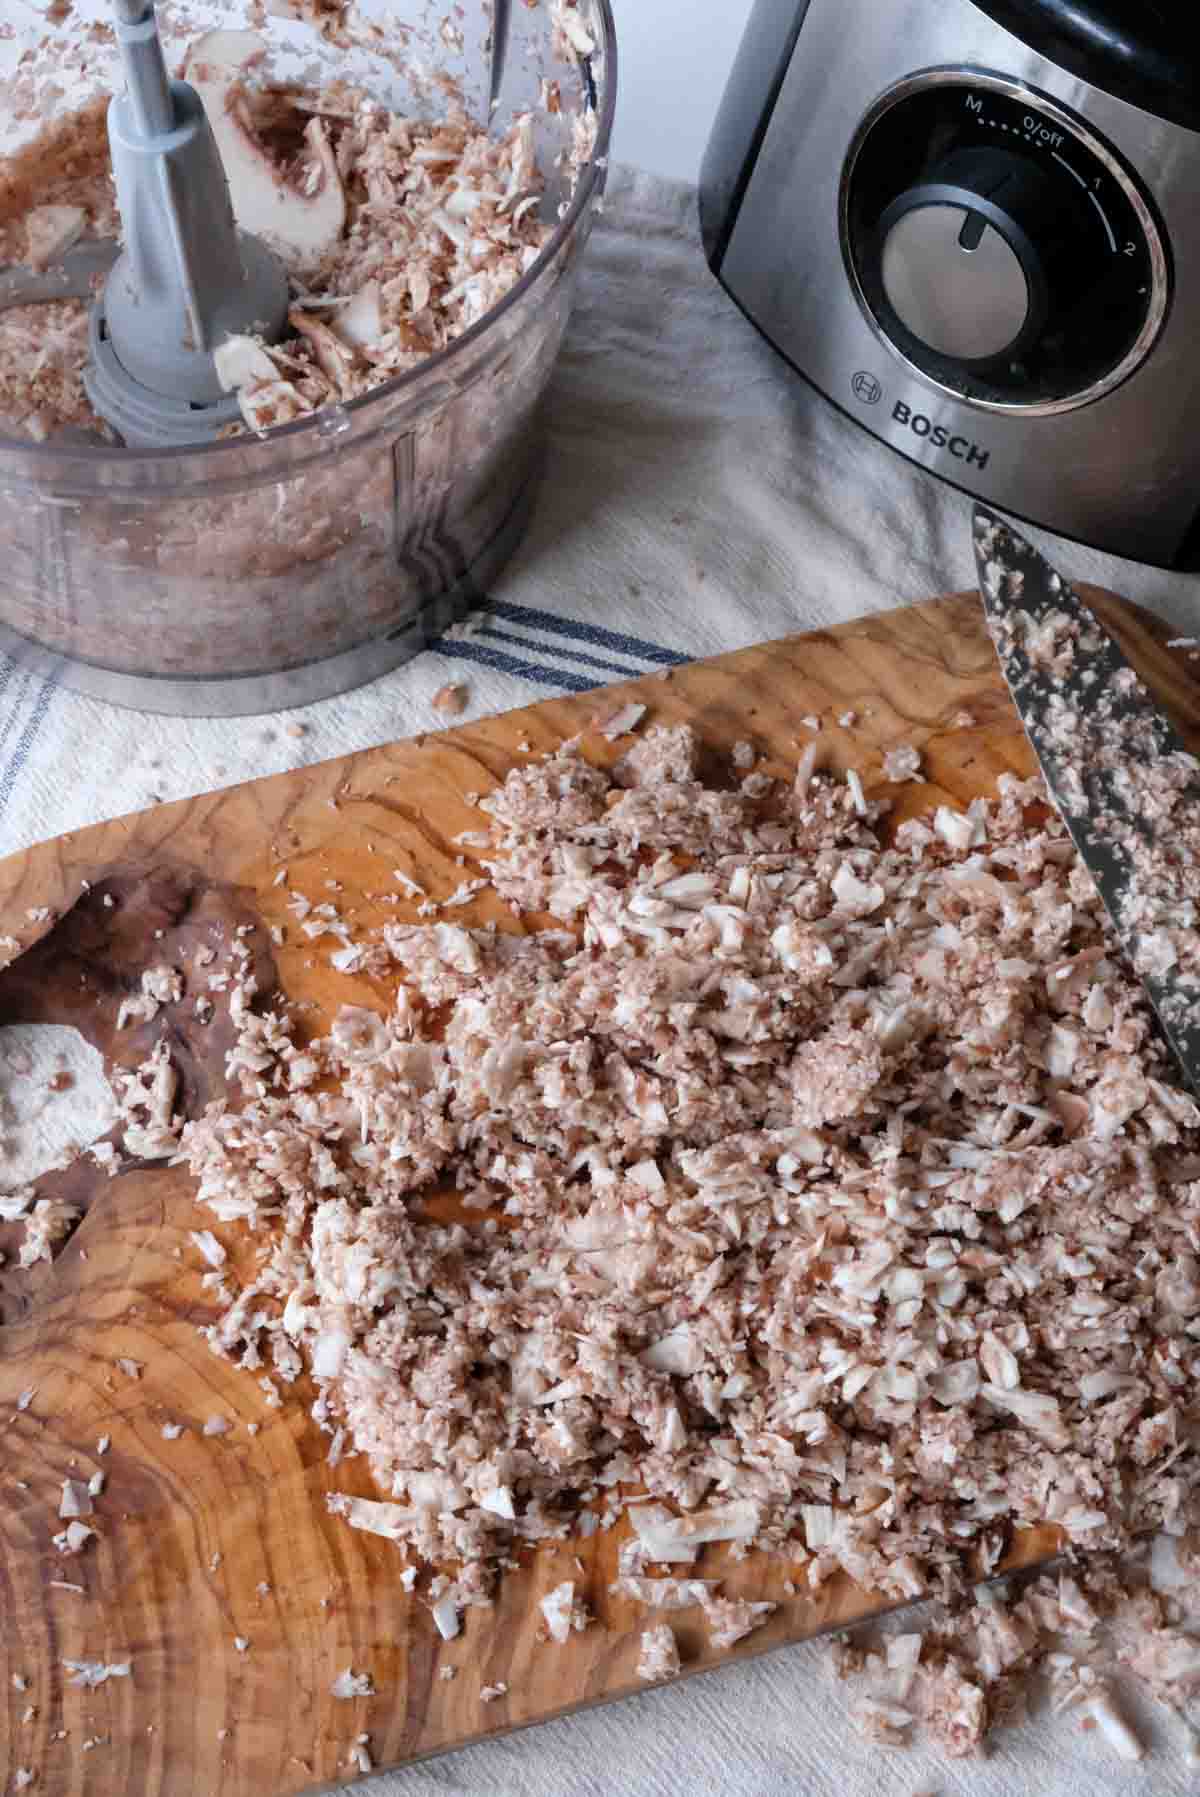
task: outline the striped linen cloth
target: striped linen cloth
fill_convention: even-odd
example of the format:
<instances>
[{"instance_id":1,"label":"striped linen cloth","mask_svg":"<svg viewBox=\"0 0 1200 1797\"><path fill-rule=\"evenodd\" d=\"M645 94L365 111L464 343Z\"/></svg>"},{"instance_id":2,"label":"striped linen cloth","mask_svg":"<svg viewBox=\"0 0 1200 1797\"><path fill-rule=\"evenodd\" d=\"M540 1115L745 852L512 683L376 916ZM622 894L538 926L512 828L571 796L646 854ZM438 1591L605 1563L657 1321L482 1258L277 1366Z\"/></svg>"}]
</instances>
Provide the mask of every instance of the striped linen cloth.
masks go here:
<instances>
[{"instance_id":1,"label":"striped linen cloth","mask_svg":"<svg viewBox=\"0 0 1200 1797\"><path fill-rule=\"evenodd\" d=\"M439 644L439 654L561 692L584 692L613 681L685 663L689 656L620 631L543 611L537 607L500 600L484 600L464 626L455 626Z\"/></svg>"},{"instance_id":2,"label":"striped linen cloth","mask_svg":"<svg viewBox=\"0 0 1200 1797\"><path fill-rule=\"evenodd\" d=\"M468 719L973 585L968 502L872 441L787 371L715 285L703 264L690 189L627 170L614 172L607 208L591 242L569 342L550 395L551 469L526 541L485 602L439 646L367 689L279 718L189 722L126 714L77 698L10 665L0 665L0 851L149 804L443 726L432 697L450 679L469 686ZM859 1741L849 1726L845 1693L825 1673L819 1646L800 1647L362 1783L371 1797L757 1797L1028 1797L1118 1797L1133 1788L1129 1769L1067 1718L1002 1731L986 1760L949 1766L921 1753L891 1757ZM1122 563L1033 533L1074 577L1099 581L1155 607L1184 635L1200 629L1194 581ZM1156 1797L1180 1797L1196 1788L1171 1719L1136 1717L1157 1755L1140 1774ZM297 739L285 727L297 717L306 727Z\"/></svg>"}]
</instances>

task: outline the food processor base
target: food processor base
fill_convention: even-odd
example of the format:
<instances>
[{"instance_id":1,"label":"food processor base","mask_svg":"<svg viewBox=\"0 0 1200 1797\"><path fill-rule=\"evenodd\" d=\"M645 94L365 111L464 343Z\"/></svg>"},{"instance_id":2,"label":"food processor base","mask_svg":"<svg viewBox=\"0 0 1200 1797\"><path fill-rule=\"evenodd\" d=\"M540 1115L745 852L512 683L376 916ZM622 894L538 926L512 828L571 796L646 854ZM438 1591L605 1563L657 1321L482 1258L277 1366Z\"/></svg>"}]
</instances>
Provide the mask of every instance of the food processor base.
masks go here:
<instances>
[{"instance_id":1,"label":"food processor base","mask_svg":"<svg viewBox=\"0 0 1200 1797\"><path fill-rule=\"evenodd\" d=\"M135 674L70 657L35 644L0 621L0 654L73 692L132 710L170 716L206 718L260 715L303 706L353 690L394 670L428 647L481 600L518 547L530 519L541 474L540 456L498 532L471 566L439 594L414 607L410 617L387 632L341 653L282 669L236 676L174 677Z\"/></svg>"}]
</instances>

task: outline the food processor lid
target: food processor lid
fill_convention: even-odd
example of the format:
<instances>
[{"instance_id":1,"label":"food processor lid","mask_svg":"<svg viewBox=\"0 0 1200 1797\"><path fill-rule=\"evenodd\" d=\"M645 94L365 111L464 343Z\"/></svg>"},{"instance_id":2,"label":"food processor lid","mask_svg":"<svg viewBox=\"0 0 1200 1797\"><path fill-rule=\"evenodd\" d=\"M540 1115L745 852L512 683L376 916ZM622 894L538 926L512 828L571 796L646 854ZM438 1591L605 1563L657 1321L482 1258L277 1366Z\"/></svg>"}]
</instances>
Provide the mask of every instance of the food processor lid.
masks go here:
<instances>
[{"instance_id":1,"label":"food processor lid","mask_svg":"<svg viewBox=\"0 0 1200 1797\"><path fill-rule=\"evenodd\" d=\"M1185 128L1200 131L1200 41L1195 30L1195 0L973 0L982 11L1040 53L1078 77L1135 106Z\"/></svg>"}]
</instances>

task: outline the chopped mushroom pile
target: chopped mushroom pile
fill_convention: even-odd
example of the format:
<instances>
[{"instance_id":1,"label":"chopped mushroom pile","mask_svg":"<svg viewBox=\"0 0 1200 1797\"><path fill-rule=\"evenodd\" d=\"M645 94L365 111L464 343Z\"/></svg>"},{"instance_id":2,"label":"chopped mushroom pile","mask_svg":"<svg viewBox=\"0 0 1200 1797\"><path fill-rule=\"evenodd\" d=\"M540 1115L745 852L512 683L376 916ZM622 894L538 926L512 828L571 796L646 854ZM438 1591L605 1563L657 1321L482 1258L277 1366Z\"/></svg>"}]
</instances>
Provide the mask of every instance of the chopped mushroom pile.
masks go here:
<instances>
[{"instance_id":1,"label":"chopped mushroom pile","mask_svg":"<svg viewBox=\"0 0 1200 1797\"><path fill-rule=\"evenodd\" d=\"M479 321L530 269L550 236L535 145L536 117L566 112L558 82L544 79L538 108L523 111L494 135L471 116L453 79L443 78L444 117L402 118L343 79L321 86L286 86L265 76L266 41L253 31L220 29L197 39L183 69L204 103L219 144L238 224L266 241L288 268L291 300L286 337L272 345L250 335L230 335L215 351L218 376L237 395L245 424L258 433L359 396L418 365ZM0 207L0 259L51 268L80 240L118 235L107 146L94 103L55 121L39 180L9 183L23 202ZM90 411L81 380L88 353L86 300L20 306L0 316L0 429L41 440L67 426L105 429ZM597 47L574 0L552 0L556 49L565 69ZM571 111L560 160L569 177L585 166L595 148L596 113Z\"/></svg>"},{"instance_id":2,"label":"chopped mushroom pile","mask_svg":"<svg viewBox=\"0 0 1200 1797\"><path fill-rule=\"evenodd\" d=\"M522 114L504 136L493 139L458 106L444 120L430 123L400 119L361 92L336 84L319 93L245 90L247 118L259 142L286 141L304 125L304 146L292 185L338 190L338 215L327 241L281 244L293 282L288 337L274 346L246 337L231 338L217 353L218 373L229 388L237 390L245 422L257 431L304 416L327 404L343 402L415 367L478 321L531 268L550 232L538 209L544 182L535 161L533 114ZM285 213L302 210L299 198L284 207Z\"/></svg>"},{"instance_id":3,"label":"chopped mushroom pile","mask_svg":"<svg viewBox=\"0 0 1200 1797\"><path fill-rule=\"evenodd\" d=\"M1003 778L997 800L902 823L891 839L859 779L814 774L810 751L790 784L736 756L726 785L701 781L690 730L653 727L607 772L570 745L516 770L482 804L492 827L465 837L513 927L392 921L358 939L333 905L292 898L302 932L375 989L374 1006L344 1006L316 1040L258 995L241 929L219 989L238 1033L226 1069L241 1097L184 1124L165 1039L122 1084L126 1150L184 1161L219 1226L246 1229L260 1251L256 1272L208 1227L191 1232L215 1309L209 1344L256 1374L268 1402L307 1372L332 1465L363 1455L378 1495L332 1494L330 1510L404 1550L396 1575L451 1642L522 1544L589 1534L627 1514L613 1594L643 1607L637 1674L652 1682L680 1670L671 1612L697 1609L710 1647L727 1648L767 1624L778 1604L723 1594L723 1568L693 1564L709 1544L778 1551L788 1598L844 1572L886 1600L941 1595L949 1608L902 1634L838 1644L835 1664L865 1681L854 1717L866 1736L895 1746L924 1731L950 1753L970 1752L1023 1702L1030 1673L1048 1676L1051 1701L1132 1761L1144 1751L1121 1700L1129 1678L1177 1713L1200 1691L1200 1637L1126 1556L1157 1529L1190 1555L1200 1514L1194 1400L1200 1308L1200 1110L1180 1086L1090 881L1039 785ZM1051 1522L1076 1564L1005 1591L984 1587L1022 1527ZM569 1577L541 1597L540 1633L561 1648L594 1617ZM31 1187L3 1196L1 1214L26 1222L29 1263L69 1227ZM61 1483L59 1553L83 1552L101 1475ZM181 999L182 976L166 963L143 980L146 1012ZM371 1675L347 1666L330 1688L347 1701L370 1695ZM127 1674L126 1663L76 1662L77 1683ZM416 915L463 914L422 896Z\"/></svg>"},{"instance_id":4,"label":"chopped mushroom pile","mask_svg":"<svg viewBox=\"0 0 1200 1797\"><path fill-rule=\"evenodd\" d=\"M811 1588L841 1570L889 1599L957 1589L999 1563L1019 1525L1055 1522L1071 1547L1115 1549L1155 1526L1180 1534L1197 1513L1192 1397L1200 1297L1200 1110L1178 1087L1088 878L1037 787L1005 778L997 801L904 824L890 845L858 784L802 772L793 788L755 771L724 791L699 781L688 729L652 729L609 775L572 748L513 773L491 798L493 887L520 913L551 925L515 935L453 923L389 924L364 948L379 1007L342 1009L326 1038L300 1046L283 1014L246 1014L234 1060L247 1100L186 1126L182 1151L213 1214L255 1232L265 1246L258 1278L242 1291L215 1275L228 1306L209 1332L213 1348L287 1382L308 1368L335 1452L365 1455L380 1498L335 1498L334 1507L427 1561L461 1565L441 1605L478 1600L516 1543L570 1535L590 1509L609 1521L638 1490L636 1561L687 1564L705 1542L791 1547ZM422 1201L453 1187L462 1220L434 1221Z\"/></svg>"}]
</instances>

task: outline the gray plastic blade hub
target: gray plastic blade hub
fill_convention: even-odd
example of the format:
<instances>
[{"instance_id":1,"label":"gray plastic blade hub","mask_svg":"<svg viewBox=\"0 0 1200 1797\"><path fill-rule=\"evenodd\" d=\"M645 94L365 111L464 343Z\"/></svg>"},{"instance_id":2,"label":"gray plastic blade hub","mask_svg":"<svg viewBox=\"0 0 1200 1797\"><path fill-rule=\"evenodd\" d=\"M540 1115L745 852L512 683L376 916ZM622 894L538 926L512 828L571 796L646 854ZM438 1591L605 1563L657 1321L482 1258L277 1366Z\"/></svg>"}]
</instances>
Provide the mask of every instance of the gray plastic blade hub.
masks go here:
<instances>
[{"instance_id":1,"label":"gray plastic blade hub","mask_svg":"<svg viewBox=\"0 0 1200 1797\"><path fill-rule=\"evenodd\" d=\"M237 230L224 168L199 96L186 82L167 82L152 6L132 24L119 15L116 25L129 91L110 102L107 128L125 244L96 306L92 329L93 356L84 380L92 405L131 445L202 442L239 417L236 399L225 392L217 375L212 352L231 334L249 334L276 341L285 328L288 300L287 275L278 258L257 239Z\"/></svg>"}]
</instances>

